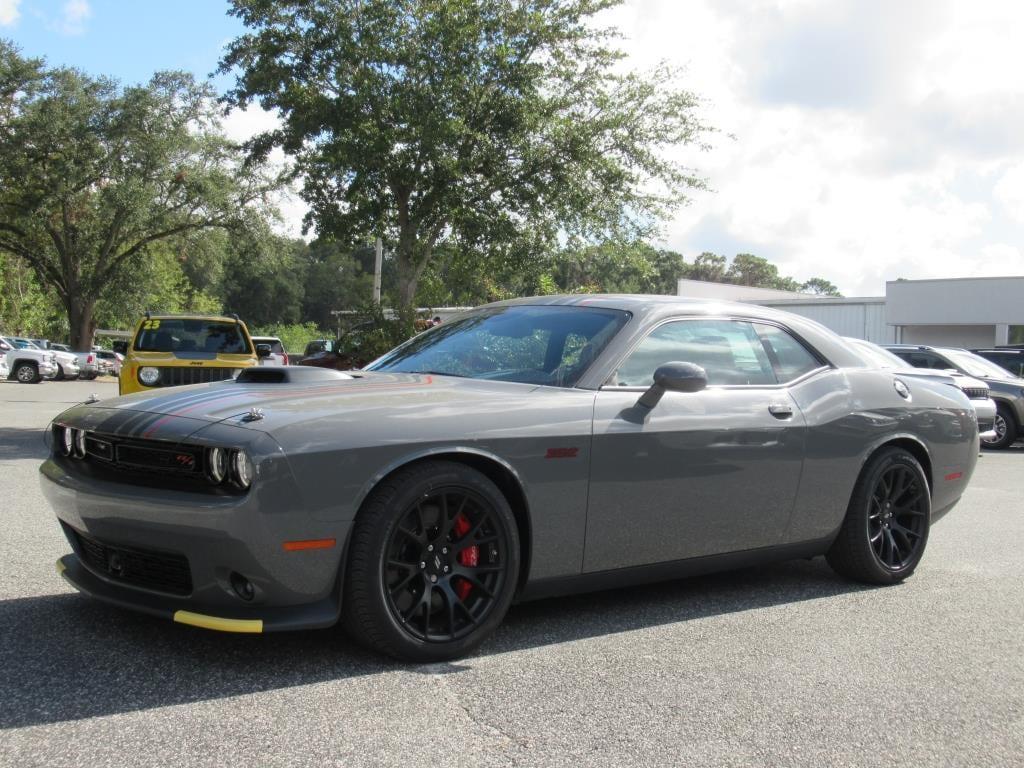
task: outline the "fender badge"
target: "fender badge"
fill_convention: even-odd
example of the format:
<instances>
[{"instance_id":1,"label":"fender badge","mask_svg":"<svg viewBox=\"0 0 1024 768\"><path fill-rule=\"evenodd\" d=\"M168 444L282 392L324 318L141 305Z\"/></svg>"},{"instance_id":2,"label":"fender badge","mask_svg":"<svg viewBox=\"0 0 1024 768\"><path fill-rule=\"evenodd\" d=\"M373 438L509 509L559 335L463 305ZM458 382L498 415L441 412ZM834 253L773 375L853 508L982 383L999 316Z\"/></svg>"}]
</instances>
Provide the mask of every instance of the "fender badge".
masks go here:
<instances>
[{"instance_id":1,"label":"fender badge","mask_svg":"<svg viewBox=\"0 0 1024 768\"><path fill-rule=\"evenodd\" d=\"M249 422L262 420L264 417L264 411L260 408L252 407L247 414L242 417L242 422Z\"/></svg>"}]
</instances>

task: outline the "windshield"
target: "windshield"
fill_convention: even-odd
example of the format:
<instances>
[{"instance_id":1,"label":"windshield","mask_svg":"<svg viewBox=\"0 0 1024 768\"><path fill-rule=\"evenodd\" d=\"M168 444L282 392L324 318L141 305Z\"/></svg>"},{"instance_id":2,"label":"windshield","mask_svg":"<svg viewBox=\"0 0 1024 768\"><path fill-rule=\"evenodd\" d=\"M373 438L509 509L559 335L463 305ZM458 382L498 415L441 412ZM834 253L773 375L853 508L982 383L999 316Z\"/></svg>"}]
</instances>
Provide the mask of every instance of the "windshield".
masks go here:
<instances>
[{"instance_id":1,"label":"windshield","mask_svg":"<svg viewBox=\"0 0 1024 768\"><path fill-rule=\"evenodd\" d=\"M909 369L911 365L890 352L872 343L863 340L847 338L846 340L852 345L864 361L878 368L885 369L896 369L900 370Z\"/></svg>"},{"instance_id":2,"label":"windshield","mask_svg":"<svg viewBox=\"0 0 1024 768\"><path fill-rule=\"evenodd\" d=\"M135 340L134 349L138 351L156 352L225 354L251 354L252 350L239 325L233 322L185 318L154 318L143 322L143 326Z\"/></svg>"},{"instance_id":3,"label":"windshield","mask_svg":"<svg viewBox=\"0 0 1024 768\"><path fill-rule=\"evenodd\" d=\"M20 349L40 349L37 345L30 341L26 339L20 339L14 339L15 345Z\"/></svg>"},{"instance_id":4,"label":"windshield","mask_svg":"<svg viewBox=\"0 0 1024 768\"><path fill-rule=\"evenodd\" d=\"M418 335L368 366L366 370L433 373L464 377L564 387L572 387L629 318L629 313L618 310L573 306L541 306L521 305L484 310L451 320Z\"/></svg>"},{"instance_id":5,"label":"windshield","mask_svg":"<svg viewBox=\"0 0 1024 768\"><path fill-rule=\"evenodd\" d=\"M944 354L970 376L1009 379L1017 378L1014 374L994 363L970 352L959 350L942 350Z\"/></svg>"}]
</instances>

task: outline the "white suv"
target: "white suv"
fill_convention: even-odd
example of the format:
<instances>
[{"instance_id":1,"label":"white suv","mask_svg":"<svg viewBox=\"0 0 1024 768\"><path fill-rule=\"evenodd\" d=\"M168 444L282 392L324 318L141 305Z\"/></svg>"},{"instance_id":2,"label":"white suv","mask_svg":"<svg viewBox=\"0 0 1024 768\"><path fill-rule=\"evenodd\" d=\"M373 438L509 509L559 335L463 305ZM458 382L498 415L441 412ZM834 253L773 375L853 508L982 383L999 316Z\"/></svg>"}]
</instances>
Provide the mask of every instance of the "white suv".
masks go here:
<instances>
[{"instance_id":1,"label":"white suv","mask_svg":"<svg viewBox=\"0 0 1024 768\"><path fill-rule=\"evenodd\" d=\"M279 338L275 337L252 336L252 342L257 348L261 345L268 345L270 348L270 354L259 359L259 365L278 366L285 366L289 364L288 354L284 349L283 344Z\"/></svg>"}]
</instances>

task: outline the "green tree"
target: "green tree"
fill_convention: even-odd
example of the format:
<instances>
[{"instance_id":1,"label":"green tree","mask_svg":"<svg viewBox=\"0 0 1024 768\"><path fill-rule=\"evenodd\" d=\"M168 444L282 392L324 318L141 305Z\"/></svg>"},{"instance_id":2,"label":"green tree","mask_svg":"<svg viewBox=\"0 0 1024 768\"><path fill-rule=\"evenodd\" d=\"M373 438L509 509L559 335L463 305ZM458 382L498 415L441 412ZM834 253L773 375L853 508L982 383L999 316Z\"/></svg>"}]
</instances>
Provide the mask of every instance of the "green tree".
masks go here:
<instances>
[{"instance_id":1,"label":"green tree","mask_svg":"<svg viewBox=\"0 0 1024 768\"><path fill-rule=\"evenodd\" d=\"M662 66L645 76L623 72L613 33L597 27L594 14L620 4L614 0L231 0L231 12L251 30L230 44L219 69L238 74L226 102L243 107L254 101L280 114L282 127L255 138L249 146L256 159L278 146L297 158L305 179L303 195L312 208L307 223L345 243L379 234L394 245L398 300L411 307L420 278L443 246L453 245L468 254L501 260L529 254L521 242L591 241L645 235L692 190L705 184L692 170L666 158L665 148L701 143L708 128L696 117L697 97L676 87L677 72Z\"/></svg>"},{"instance_id":2,"label":"green tree","mask_svg":"<svg viewBox=\"0 0 1024 768\"><path fill-rule=\"evenodd\" d=\"M0 40L0 248L31 265L43 286L56 294L67 316L72 346L87 349L96 325L96 302L115 295L124 283L132 280L153 244L208 227L240 227L273 183L229 143L219 130L218 113L210 87L183 73L157 73L146 86L121 87L115 81L64 68L47 69L39 62L26 62L12 45Z\"/></svg>"},{"instance_id":3,"label":"green tree","mask_svg":"<svg viewBox=\"0 0 1024 768\"><path fill-rule=\"evenodd\" d=\"M838 297L842 296L838 288L832 283L824 278L816 277L812 277L800 286L800 290L804 292L825 296Z\"/></svg>"},{"instance_id":4,"label":"green tree","mask_svg":"<svg viewBox=\"0 0 1024 768\"><path fill-rule=\"evenodd\" d=\"M374 253L372 248L365 247L353 250L337 242L326 240L318 240L309 245L306 256L307 262L302 317L322 328L337 328L337 317L330 313L334 311L354 311L371 300L373 288L373 277Z\"/></svg>"},{"instance_id":5,"label":"green tree","mask_svg":"<svg viewBox=\"0 0 1024 768\"><path fill-rule=\"evenodd\" d=\"M708 282L725 282L727 263L726 257L717 255L711 252L703 252L695 258L694 263L690 266L686 278Z\"/></svg>"},{"instance_id":6,"label":"green tree","mask_svg":"<svg viewBox=\"0 0 1024 768\"><path fill-rule=\"evenodd\" d=\"M746 253L741 253L735 255L725 275L725 282L741 285L761 287L775 287L780 279L777 267L769 262L765 258Z\"/></svg>"},{"instance_id":7,"label":"green tree","mask_svg":"<svg viewBox=\"0 0 1024 768\"><path fill-rule=\"evenodd\" d=\"M306 243L274 235L265 222L262 226L250 227L242 236L232 239L224 267L223 298L225 310L237 314L248 324L259 326L271 324L294 324L302 321L302 306L306 268Z\"/></svg>"}]
</instances>

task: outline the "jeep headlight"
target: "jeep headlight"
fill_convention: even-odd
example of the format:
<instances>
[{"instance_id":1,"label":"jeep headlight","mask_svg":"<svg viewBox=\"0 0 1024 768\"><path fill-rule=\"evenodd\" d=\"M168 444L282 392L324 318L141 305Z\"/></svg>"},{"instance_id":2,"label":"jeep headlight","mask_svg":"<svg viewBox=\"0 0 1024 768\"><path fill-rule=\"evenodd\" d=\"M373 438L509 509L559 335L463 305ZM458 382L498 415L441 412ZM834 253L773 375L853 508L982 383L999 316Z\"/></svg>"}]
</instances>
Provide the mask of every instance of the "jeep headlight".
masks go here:
<instances>
[{"instance_id":1,"label":"jeep headlight","mask_svg":"<svg viewBox=\"0 0 1024 768\"><path fill-rule=\"evenodd\" d=\"M138 376L139 380L143 385L150 386L154 386L158 383L160 375L159 369L152 367L143 367L139 369Z\"/></svg>"}]
</instances>

